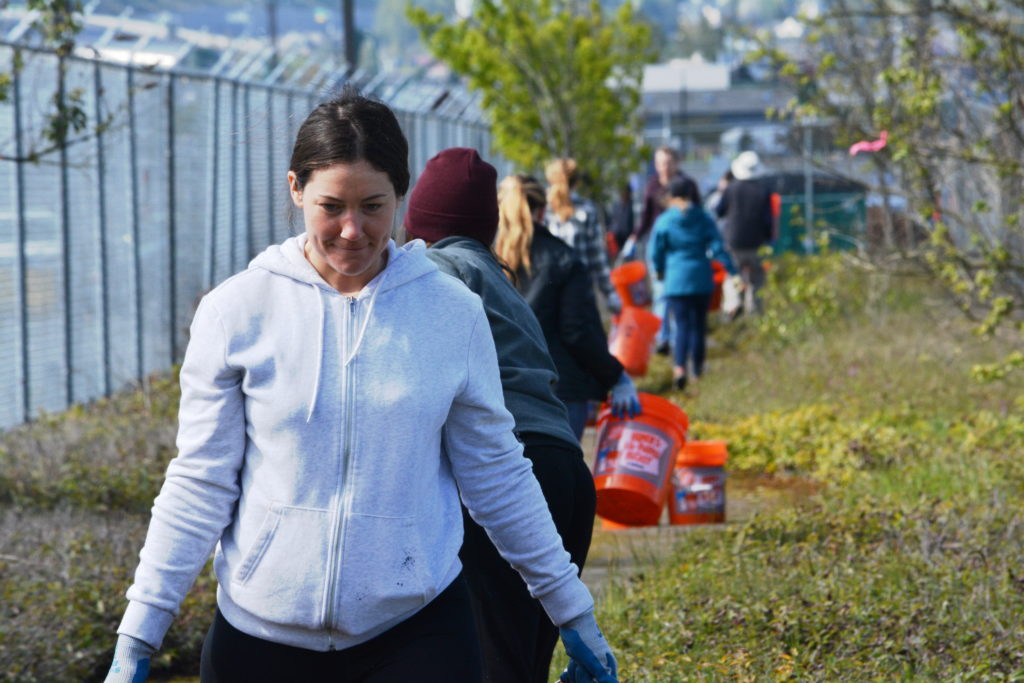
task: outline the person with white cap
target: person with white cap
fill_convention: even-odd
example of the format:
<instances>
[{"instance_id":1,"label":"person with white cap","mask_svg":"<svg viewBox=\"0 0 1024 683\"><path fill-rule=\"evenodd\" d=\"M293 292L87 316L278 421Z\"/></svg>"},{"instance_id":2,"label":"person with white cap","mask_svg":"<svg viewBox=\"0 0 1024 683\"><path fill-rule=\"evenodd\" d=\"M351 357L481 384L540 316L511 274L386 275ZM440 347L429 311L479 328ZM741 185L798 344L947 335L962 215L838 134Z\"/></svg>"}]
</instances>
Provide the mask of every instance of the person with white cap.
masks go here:
<instances>
[{"instance_id":1,"label":"person with white cap","mask_svg":"<svg viewBox=\"0 0 1024 683\"><path fill-rule=\"evenodd\" d=\"M757 292L765 283L765 275L759 252L760 248L774 240L774 221L772 211L770 190L760 177L763 172L763 167L757 152L748 150L741 153L731 163L730 169L734 178L725 189L715 211L718 217L724 219L723 236L734 263L742 278L744 299L743 310L747 313L755 313L758 309Z\"/></svg>"}]
</instances>

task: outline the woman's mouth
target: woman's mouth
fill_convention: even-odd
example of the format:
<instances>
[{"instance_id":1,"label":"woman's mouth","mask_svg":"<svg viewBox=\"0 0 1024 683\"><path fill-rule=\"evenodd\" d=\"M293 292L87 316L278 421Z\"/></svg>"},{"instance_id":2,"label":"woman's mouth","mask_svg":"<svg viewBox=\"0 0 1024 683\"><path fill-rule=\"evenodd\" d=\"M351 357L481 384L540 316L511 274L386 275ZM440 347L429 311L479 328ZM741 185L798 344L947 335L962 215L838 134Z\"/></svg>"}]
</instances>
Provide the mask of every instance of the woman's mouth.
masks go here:
<instances>
[{"instance_id":1,"label":"woman's mouth","mask_svg":"<svg viewBox=\"0 0 1024 683\"><path fill-rule=\"evenodd\" d=\"M362 245L355 243L346 243L332 242L325 244L326 248L344 251L359 251L365 248L368 245Z\"/></svg>"}]
</instances>

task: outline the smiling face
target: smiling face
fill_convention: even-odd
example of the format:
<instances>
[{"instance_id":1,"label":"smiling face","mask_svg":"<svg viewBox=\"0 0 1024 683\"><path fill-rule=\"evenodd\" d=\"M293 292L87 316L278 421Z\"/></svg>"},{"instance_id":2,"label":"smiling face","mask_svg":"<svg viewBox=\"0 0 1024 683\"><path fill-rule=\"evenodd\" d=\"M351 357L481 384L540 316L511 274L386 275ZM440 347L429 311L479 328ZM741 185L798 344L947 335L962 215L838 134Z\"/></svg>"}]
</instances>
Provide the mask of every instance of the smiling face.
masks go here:
<instances>
[{"instance_id":1,"label":"smiling face","mask_svg":"<svg viewBox=\"0 0 1024 683\"><path fill-rule=\"evenodd\" d=\"M296 206L302 209L307 240L305 256L326 282L344 294L356 294L384 268L385 253L399 199L388 175L376 169L364 159L356 162L335 164L314 171L304 187L299 188L296 173L289 171L288 178L291 195Z\"/></svg>"}]
</instances>

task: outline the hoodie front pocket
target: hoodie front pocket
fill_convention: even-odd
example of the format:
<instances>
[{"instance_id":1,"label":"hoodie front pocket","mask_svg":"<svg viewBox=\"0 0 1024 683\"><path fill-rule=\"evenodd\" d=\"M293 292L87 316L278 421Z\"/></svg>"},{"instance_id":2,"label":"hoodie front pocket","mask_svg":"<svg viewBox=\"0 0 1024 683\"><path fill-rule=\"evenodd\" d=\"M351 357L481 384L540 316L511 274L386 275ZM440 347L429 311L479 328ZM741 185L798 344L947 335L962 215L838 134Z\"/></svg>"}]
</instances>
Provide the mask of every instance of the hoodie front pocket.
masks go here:
<instances>
[{"instance_id":1,"label":"hoodie front pocket","mask_svg":"<svg viewBox=\"0 0 1024 683\"><path fill-rule=\"evenodd\" d=\"M352 635L365 634L385 623L421 608L428 600L426 576L429 576L427 561L413 518L351 514L348 520L341 560L341 579L337 625L339 629Z\"/></svg>"},{"instance_id":2,"label":"hoodie front pocket","mask_svg":"<svg viewBox=\"0 0 1024 683\"><path fill-rule=\"evenodd\" d=\"M330 517L327 511L274 504L270 507L253 542L232 575L230 593L234 602L253 614L269 622L315 628L321 621L322 601L327 563Z\"/></svg>"}]
</instances>

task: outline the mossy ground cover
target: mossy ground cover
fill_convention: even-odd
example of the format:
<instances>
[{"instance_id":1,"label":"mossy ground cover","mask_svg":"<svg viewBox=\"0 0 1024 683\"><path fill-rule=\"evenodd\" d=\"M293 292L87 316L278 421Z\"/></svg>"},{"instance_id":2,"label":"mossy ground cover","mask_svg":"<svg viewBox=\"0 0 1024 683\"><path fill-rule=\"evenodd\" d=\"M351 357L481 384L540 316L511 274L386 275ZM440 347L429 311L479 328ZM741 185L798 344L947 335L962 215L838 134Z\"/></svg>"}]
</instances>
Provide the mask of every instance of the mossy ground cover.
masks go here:
<instances>
[{"instance_id":1,"label":"mossy ground cover","mask_svg":"<svg viewBox=\"0 0 1024 683\"><path fill-rule=\"evenodd\" d=\"M1024 381L1012 378L985 386L970 380L970 366L1005 355L1005 342L976 338L939 295L916 280L867 277L832 260L779 265L765 316L714 329L707 374L694 390L672 392L668 361L657 357L640 388L667 396L688 410L694 438L724 438L730 442L730 496L750 497L746 515L727 524L658 535L659 553L639 553L630 572L612 576L598 604L600 621L621 660L622 681L759 680L1024 680ZM173 450L177 381L171 376L154 379L143 388L0 434L0 681L101 681L153 499ZM193 590L154 665L155 677L195 673L202 637L213 613L213 581L207 570ZM596 531L595 553L614 548L612 532Z\"/></svg>"}]
</instances>

